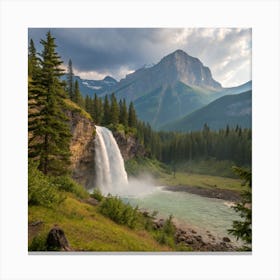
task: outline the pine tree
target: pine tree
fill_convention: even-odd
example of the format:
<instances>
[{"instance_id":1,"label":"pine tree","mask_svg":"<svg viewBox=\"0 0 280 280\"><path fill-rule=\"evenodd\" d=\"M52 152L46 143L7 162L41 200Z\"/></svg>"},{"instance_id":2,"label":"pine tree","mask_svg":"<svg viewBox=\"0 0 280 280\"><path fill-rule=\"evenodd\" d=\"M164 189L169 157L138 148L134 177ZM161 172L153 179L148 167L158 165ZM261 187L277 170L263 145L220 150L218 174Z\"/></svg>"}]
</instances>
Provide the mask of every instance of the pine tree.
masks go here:
<instances>
[{"instance_id":1,"label":"pine tree","mask_svg":"<svg viewBox=\"0 0 280 280\"><path fill-rule=\"evenodd\" d=\"M110 105L109 100L107 95L106 94L104 101L103 110L104 114L103 115L103 119L102 124L105 125L109 125L111 122L111 118Z\"/></svg>"},{"instance_id":2,"label":"pine tree","mask_svg":"<svg viewBox=\"0 0 280 280\"><path fill-rule=\"evenodd\" d=\"M97 125L101 124L103 116L103 108L102 99L98 98L97 95L97 94L94 95L93 106L93 119Z\"/></svg>"},{"instance_id":3,"label":"pine tree","mask_svg":"<svg viewBox=\"0 0 280 280\"><path fill-rule=\"evenodd\" d=\"M102 98L98 98L98 104L97 108L98 106L98 111L97 120L98 124L101 124L102 122L104 113L103 108Z\"/></svg>"},{"instance_id":4,"label":"pine tree","mask_svg":"<svg viewBox=\"0 0 280 280\"><path fill-rule=\"evenodd\" d=\"M36 78L30 83L29 92L29 143L28 147L29 157L39 161L39 169L45 174L52 174L57 175L67 173L70 161L69 160L70 155L69 146L71 136L69 127L67 123L67 119L63 111L64 99L66 95L63 89L63 84L60 80L61 75L63 75L63 71L61 68L62 61L56 51L55 38L54 39L49 31L46 36L46 40L41 40L43 50L40 56L40 70Z\"/></svg>"},{"instance_id":5,"label":"pine tree","mask_svg":"<svg viewBox=\"0 0 280 280\"><path fill-rule=\"evenodd\" d=\"M251 251L252 235L252 208L251 210L252 204L252 176L251 171L246 170L238 167L233 167L234 171L239 175L242 180L243 178L245 188L246 188L242 195L242 201L234 206L233 205L233 209L239 214L242 219L241 221L234 221L231 229L227 231L238 239L242 240L247 244L244 246L244 250Z\"/></svg>"},{"instance_id":6,"label":"pine tree","mask_svg":"<svg viewBox=\"0 0 280 280\"><path fill-rule=\"evenodd\" d=\"M89 114L90 112L90 108L91 104L90 97L89 95L86 95L85 100L85 109Z\"/></svg>"},{"instance_id":7,"label":"pine tree","mask_svg":"<svg viewBox=\"0 0 280 280\"><path fill-rule=\"evenodd\" d=\"M30 41L28 51L28 76L32 79L34 79L39 70L39 63L36 52L36 47L35 49L34 43L32 39L30 39Z\"/></svg>"},{"instance_id":8,"label":"pine tree","mask_svg":"<svg viewBox=\"0 0 280 280\"><path fill-rule=\"evenodd\" d=\"M119 122L119 106L114 93L111 96L111 100L110 117L110 123L114 124L112 125L117 125Z\"/></svg>"},{"instance_id":9,"label":"pine tree","mask_svg":"<svg viewBox=\"0 0 280 280\"><path fill-rule=\"evenodd\" d=\"M70 59L68 63L67 76L66 84L66 88L68 95L71 100L74 100L74 75L72 67L72 60Z\"/></svg>"},{"instance_id":10,"label":"pine tree","mask_svg":"<svg viewBox=\"0 0 280 280\"><path fill-rule=\"evenodd\" d=\"M84 101L82 96L80 92L78 81L79 80L75 80L74 91L73 101L81 107L84 108Z\"/></svg>"},{"instance_id":11,"label":"pine tree","mask_svg":"<svg viewBox=\"0 0 280 280\"><path fill-rule=\"evenodd\" d=\"M133 103L131 101L129 106L128 121L128 126L131 127L136 127L137 123L137 118Z\"/></svg>"},{"instance_id":12,"label":"pine tree","mask_svg":"<svg viewBox=\"0 0 280 280\"><path fill-rule=\"evenodd\" d=\"M125 99L121 100L120 100L119 104L120 112L120 116L119 120L121 124L123 124L126 128L128 125L128 114L127 110L126 101Z\"/></svg>"}]
</instances>

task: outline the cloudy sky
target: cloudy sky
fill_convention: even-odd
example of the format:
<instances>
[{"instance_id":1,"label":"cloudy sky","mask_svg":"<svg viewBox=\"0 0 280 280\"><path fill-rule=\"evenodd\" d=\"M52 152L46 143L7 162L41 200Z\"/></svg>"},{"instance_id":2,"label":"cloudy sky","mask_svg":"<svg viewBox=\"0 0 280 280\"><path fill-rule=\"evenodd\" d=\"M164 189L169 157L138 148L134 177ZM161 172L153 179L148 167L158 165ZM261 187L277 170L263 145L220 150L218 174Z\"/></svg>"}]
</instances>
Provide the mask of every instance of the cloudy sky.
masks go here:
<instances>
[{"instance_id":1,"label":"cloudy sky","mask_svg":"<svg viewBox=\"0 0 280 280\"><path fill-rule=\"evenodd\" d=\"M70 57L73 63L74 73L82 78L89 79L103 79L107 74L118 80L125 77L125 75L135 70L140 68L144 65L159 62L162 57L178 49L182 49L190 55L199 58L203 64L211 69L213 77L225 87L236 86L251 80L251 50L252 44L251 33L251 29L223 28L139 28L85 28L53 28L49 29L37 28L29 28L29 39L32 38L38 51L42 49L39 43L40 39L45 37L46 32L50 30L56 39L57 49L66 66Z\"/></svg>"}]
</instances>

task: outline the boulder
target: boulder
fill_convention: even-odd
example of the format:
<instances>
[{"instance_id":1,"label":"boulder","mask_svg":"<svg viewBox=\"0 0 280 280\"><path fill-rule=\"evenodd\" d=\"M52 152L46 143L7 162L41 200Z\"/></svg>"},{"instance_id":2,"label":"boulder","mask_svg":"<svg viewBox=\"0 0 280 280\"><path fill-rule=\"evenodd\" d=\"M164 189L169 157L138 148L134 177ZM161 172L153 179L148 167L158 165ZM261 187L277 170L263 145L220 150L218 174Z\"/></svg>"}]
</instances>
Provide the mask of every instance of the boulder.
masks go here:
<instances>
[{"instance_id":1,"label":"boulder","mask_svg":"<svg viewBox=\"0 0 280 280\"><path fill-rule=\"evenodd\" d=\"M70 251L70 247L67 239L64 232L61 228L56 225L50 231L47 237L47 242L46 240L47 246L47 250L50 251L55 251L59 250Z\"/></svg>"},{"instance_id":2,"label":"boulder","mask_svg":"<svg viewBox=\"0 0 280 280\"><path fill-rule=\"evenodd\" d=\"M223 240L225 242L231 242L231 240L227 237L223 237L222 241Z\"/></svg>"},{"instance_id":3,"label":"boulder","mask_svg":"<svg viewBox=\"0 0 280 280\"><path fill-rule=\"evenodd\" d=\"M95 206L97 206L99 203L100 202L96 199L92 197L89 198L83 201L90 205Z\"/></svg>"}]
</instances>

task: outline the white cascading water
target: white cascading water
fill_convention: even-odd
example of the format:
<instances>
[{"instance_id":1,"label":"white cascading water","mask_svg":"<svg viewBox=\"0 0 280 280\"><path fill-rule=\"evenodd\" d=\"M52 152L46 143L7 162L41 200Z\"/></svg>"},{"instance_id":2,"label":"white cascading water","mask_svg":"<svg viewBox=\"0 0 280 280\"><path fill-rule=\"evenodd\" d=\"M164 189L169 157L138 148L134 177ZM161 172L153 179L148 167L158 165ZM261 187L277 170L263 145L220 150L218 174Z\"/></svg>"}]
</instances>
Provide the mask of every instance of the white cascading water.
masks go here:
<instances>
[{"instance_id":1,"label":"white cascading water","mask_svg":"<svg viewBox=\"0 0 280 280\"><path fill-rule=\"evenodd\" d=\"M121 153L114 137L112 133L109 129L100 126L96 126L96 137L95 141L96 146L95 153L96 179L96 185L105 196L109 193L116 194L118 189L122 188L126 188L128 183L127 174L125 170L124 163Z\"/></svg>"}]
</instances>

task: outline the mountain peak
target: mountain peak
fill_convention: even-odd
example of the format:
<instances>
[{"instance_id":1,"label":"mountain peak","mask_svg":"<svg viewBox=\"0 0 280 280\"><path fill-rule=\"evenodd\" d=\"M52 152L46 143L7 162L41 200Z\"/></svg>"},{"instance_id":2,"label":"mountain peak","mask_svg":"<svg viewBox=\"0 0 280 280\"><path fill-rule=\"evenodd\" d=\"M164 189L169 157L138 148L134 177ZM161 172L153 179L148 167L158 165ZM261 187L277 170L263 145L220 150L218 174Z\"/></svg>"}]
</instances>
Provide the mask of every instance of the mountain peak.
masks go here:
<instances>
[{"instance_id":1,"label":"mountain peak","mask_svg":"<svg viewBox=\"0 0 280 280\"><path fill-rule=\"evenodd\" d=\"M105 81L115 83L117 83L117 81L113 78L111 76L107 76L102 80Z\"/></svg>"},{"instance_id":2,"label":"mountain peak","mask_svg":"<svg viewBox=\"0 0 280 280\"><path fill-rule=\"evenodd\" d=\"M164 72L169 72L169 76L176 81L180 81L190 86L194 86L199 87L206 89L213 90L219 90L222 88L220 83L219 83L213 79L211 72L209 68L204 66L201 61L197 58L191 56L182 50L178 49L163 58L159 63L160 67L166 71Z\"/></svg>"}]
</instances>

